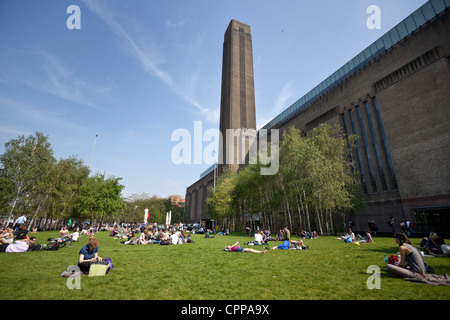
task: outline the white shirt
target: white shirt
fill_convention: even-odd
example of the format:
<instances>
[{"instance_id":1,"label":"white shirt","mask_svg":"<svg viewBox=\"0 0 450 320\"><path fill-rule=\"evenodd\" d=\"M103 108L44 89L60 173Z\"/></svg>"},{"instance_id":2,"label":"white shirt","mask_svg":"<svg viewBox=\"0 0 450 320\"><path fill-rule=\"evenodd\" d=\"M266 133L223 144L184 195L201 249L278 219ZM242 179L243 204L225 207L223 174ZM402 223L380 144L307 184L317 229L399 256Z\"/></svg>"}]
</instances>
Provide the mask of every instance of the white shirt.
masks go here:
<instances>
[{"instance_id":1,"label":"white shirt","mask_svg":"<svg viewBox=\"0 0 450 320\"><path fill-rule=\"evenodd\" d=\"M15 223L18 224L22 224L26 222L26 217L24 216L20 216L20 217L16 219Z\"/></svg>"},{"instance_id":2,"label":"white shirt","mask_svg":"<svg viewBox=\"0 0 450 320\"><path fill-rule=\"evenodd\" d=\"M254 241L257 242L262 242L263 238L262 240L262 235L258 233L257 232L254 236Z\"/></svg>"},{"instance_id":3,"label":"white shirt","mask_svg":"<svg viewBox=\"0 0 450 320\"><path fill-rule=\"evenodd\" d=\"M79 233L78 232L74 232L72 235L72 239L73 241L77 241L77 240L79 237Z\"/></svg>"},{"instance_id":4,"label":"white shirt","mask_svg":"<svg viewBox=\"0 0 450 320\"><path fill-rule=\"evenodd\" d=\"M178 244L178 239L179 239L177 234L172 234L171 236L170 234L171 242L171 243L175 245Z\"/></svg>"},{"instance_id":5,"label":"white shirt","mask_svg":"<svg viewBox=\"0 0 450 320\"><path fill-rule=\"evenodd\" d=\"M6 252L14 253L15 252L25 252L27 251L29 247L27 241L17 241L13 244L8 245L5 251Z\"/></svg>"}]
</instances>

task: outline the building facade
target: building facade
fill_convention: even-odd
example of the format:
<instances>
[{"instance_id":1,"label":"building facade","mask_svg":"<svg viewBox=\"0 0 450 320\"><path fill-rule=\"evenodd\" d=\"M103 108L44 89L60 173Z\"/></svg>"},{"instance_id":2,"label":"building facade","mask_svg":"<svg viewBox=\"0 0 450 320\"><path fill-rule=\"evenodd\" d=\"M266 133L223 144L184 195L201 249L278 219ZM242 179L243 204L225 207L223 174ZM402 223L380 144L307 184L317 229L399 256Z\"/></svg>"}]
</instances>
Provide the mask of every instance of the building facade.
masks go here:
<instances>
[{"instance_id":1,"label":"building facade","mask_svg":"<svg viewBox=\"0 0 450 320\"><path fill-rule=\"evenodd\" d=\"M450 232L450 50L450 1L430 0L362 52L264 126L263 129L286 129L293 126L299 129L306 135L322 123L339 124L347 134L357 134L356 151L351 155L361 176L361 192L367 205L352 218L358 230L367 229L367 220L376 220L380 231L390 231L386 223L391 216L398 222L405 219L413 222L417 231Z\"/></svg>"}]
</instances>

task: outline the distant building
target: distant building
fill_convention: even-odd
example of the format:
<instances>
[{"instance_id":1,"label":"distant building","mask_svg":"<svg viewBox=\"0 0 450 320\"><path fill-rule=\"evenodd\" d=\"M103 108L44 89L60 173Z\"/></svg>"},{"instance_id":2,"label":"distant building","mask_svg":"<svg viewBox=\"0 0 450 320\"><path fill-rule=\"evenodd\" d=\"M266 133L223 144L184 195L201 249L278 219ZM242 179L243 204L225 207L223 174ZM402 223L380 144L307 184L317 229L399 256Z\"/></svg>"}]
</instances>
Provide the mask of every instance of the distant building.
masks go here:
<instances>
[{"instance_id":1,"label":"distant building","mask_svg":"<svg viewBox=\"0 0 450 320\"><path fill-rule=\"evenodd\" d=\"M170 201L172 205L180 207L184 207L185 203L185 199L183 198L179 195L171 195L170 197Z\"/></svg>"},{"instance_id":2,"label":"distant building","mask_svg":"<svg viewBox=\"0 0 450 320\"><path fill-rule=\"evenodd\" d=\"M185 199L179 195L172 195L168 197L159 197L156 195L150 196L150 194L143 192L145 193L139 194L133 194L128 198L124 199L131 202L132 202L140 200L147 200L152 199L166 201L170 201L172 205L178 206L179 207L183 207L185 203Z\"/></svg>"}]
</instances>

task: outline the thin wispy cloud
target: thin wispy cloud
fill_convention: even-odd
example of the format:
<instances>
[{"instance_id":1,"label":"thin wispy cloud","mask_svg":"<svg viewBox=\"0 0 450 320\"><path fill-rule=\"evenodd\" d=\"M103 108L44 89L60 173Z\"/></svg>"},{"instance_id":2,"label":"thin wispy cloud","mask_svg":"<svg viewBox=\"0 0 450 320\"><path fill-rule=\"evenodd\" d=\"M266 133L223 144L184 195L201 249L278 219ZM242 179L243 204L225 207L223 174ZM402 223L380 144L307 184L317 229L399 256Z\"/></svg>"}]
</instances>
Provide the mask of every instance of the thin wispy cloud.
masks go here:
<instances>
[{"instance_id":1,"label":"thin wispy cloud","mask_svg":"<svg viewBox=\"0 0 450 320\"><path fill-rule=\"evenodd\" d=\"M172 85L172 80L168 74L160 69L149 55L140 48L130 34L126 32L122 26L117 20L113 13L109 10L108 6L103 5L100 1L83 0L87 7L106 23L112 32L117 35L129 50L129 52L133 55L140 61L147 71L151 73L162 81L168 85Z\"/></svg>"},{"instance_id":2,"label":"thin wispy cloud","mask_svg":"<svg viewBox=\"0 0 450 320\"><path fill-rule=\"evenodd\" d=\"M265 114L263 119L258 119L257 130L260 130L261 128L289 106L288 104L293 97L295 97L295 94L293 86L294 81L292 80L286 83L280 91L274 104L271 110L270 114Z\"/></svg>"},{"instance_id":3,"label":"thin wispy cloud","mask_svg":"<svg viewBox=\"0 0 450 320\"><path fill-rule=\"evenodd\" d=\"M26 136L31 134L30 132L16 129L17 128L13 128L6 126L0 125L0 133L5 133L9 135L22 136L20 135Z\"/></svg>"},{"instance_id":4,"label":"thin wispy cloud","mask_svg":"<svg viewBox=\"0 0 450 320\"><path fill-rule=\"evenodd\" d=\"M36 123L43 127L52 128L58 128L67 130L70 129L80 131L89 129L76 123L66 119L64 111L59 110L55 111L51 111L36 104L22 101L18 99L12 99L0 97L0 112L5 116L14 116L18 121L24 125L27 123ZM15 128L11 130L23 131L23 130Z\"/></svg>"},{"instance_id":5,"label":"thin wispy cloud","mask_svg":"<svg viewBox=\"0 0 450 320\"><path fill-rule=\"evenodd\" d=\"M202 105L193 95L193 91L185 88L185 83L182 85L177 84L171 75L160 67L155 61L156 59L139 45L135 37L129 32L127 32L126 27L120 23L118 21L108 6L104 5L99 1L87 0L83 0L87 7L99 17L103 21L104 21L111 31L123 42L125 47L129 50L130 54L137 59L144 66L145 70L163 82L177 95L193 106L210 122L218 122L218 112ZM179 27L188 22L183 20L177 23L167 20L165 24L169 27ZM198 39L197 47L204 42L204 35ZM156 44L150 44L150 47L156 47Z\"/></svg>"},{"instance_id":6,"label":"thin wispy cloud","mask_svg":"<svg viewBox=\"0 0 450 320\"><path fill-rule=\"evenodd\" d=\"M274 108L275 112L280 112L288 107L286 104L294 95L293 85L293 81L288 81L285 85L280 92L275 103Z\"/></svg>"},{"instance_id":7,"label":"thin wispy cloud","mask_svg":"<svg viewBox=\"0 0 450 320\"><path fill-rule=\"evenodd\" d=\"M186 25L188 21L188 19L184 19L179 21L173 21L169 19L167 19L166 22L166 26L172 28L178 28L182 27Z\"/></svg>"},{"instance_id":8,"label":"thin wispy cloud","mask_svg":"<svg viewBox=\"0 0 450 320\"><path fill-rule=\"evenodd\" d=\"M86 81L77 75L75 71L70 68L59 58L54 54L43 51L35 51L27 53L27 58L31 61L36 61L36 67L22 70L20 66L14 66L14 69L8 69L8 83L18 83L48 94L95 109L102 110L106 109L95 104L92 99L96 97L103 96L112 90L114 85L110 83L105 86L100 86Z\"/></svg>"}]
</instances>

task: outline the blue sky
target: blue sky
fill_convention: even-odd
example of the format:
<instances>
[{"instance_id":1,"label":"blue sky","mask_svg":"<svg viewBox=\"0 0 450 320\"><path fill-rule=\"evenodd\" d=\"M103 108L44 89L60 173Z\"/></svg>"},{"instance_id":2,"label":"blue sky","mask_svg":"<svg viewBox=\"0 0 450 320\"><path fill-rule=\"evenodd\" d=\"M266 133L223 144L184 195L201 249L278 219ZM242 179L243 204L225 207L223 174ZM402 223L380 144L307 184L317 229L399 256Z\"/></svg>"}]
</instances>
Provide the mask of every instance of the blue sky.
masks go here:
<instances>
[{"instance_id":1,"label":"blue sky","mask_svg":"<svg viewBox=\"0 0 450 320\"><path fill-rule=\"evenodd\" d=\"M71 0L0 0L0 153L4 152L4 144L11 139L41 131L48 136L57 159L74 156L89 164L97 133L91 171L123 178L124 195L147 193L164 197L174 194L185 195L185 188L196 181L209 164L174 164L170 153L178 142L170 140L173 131L182 128L193 133L194 121L201 121L203 130L218 129L220 101L223 35L232 18L250 25L252 32L257 126L263 125L305 94L426 2L422 0L344 0L340 1L262 0L229 0L225 1L203 0L87 0L83 1ZM370 16L366 11L370 5L378 5L381 11L381 29L368 29L365 23ZM80 7L81 29L67 29L66 22L71 15L65 12L71 4Z\"/></svg>"}]
</instances>

